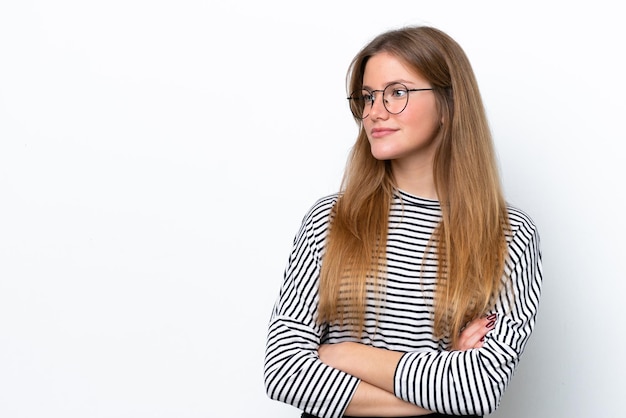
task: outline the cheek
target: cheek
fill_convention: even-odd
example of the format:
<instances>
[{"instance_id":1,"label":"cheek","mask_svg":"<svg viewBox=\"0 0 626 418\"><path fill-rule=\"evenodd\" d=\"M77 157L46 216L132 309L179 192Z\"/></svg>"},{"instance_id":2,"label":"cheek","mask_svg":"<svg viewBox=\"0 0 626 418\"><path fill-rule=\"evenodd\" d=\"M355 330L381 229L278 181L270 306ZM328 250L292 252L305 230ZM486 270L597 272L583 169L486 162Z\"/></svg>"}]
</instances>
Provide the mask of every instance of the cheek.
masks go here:
<instances>
[{"instance_id":1,"label":"cheek","mask_svg":"<svg viewBox=\"0 0 626 418\"><path fill-rule=\"evenodd\" d=\"M433 131L438 130L441 123L439 115L436 111L416 111L407 114L404 123L416 130L423 131Z\"/></svg>"}]
</instances>

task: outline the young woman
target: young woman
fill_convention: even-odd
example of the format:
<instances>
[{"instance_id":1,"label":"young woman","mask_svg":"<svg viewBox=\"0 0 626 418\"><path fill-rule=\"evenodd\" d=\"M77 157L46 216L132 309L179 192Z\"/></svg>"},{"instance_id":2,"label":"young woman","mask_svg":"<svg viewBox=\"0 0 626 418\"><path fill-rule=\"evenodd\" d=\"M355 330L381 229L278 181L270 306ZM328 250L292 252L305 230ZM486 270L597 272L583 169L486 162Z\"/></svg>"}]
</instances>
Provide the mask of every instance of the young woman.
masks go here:
<instances>
[{"instance_id":1,"label":"young woman","mask_svg":"<svg viewBox=\"0 0 626 418\"><path fill-rule=\"evenodd\" d=\"M432 27L409 27L382 33L356 55L349 70L349 105L360 128L339 193L319 199L306 214L296 237L269 325L264 373L268 397L304 410L303 417L332 418L346 416L386 417L466 415L479 416L492 413L498 406L533 329L540 296L542 268L538 232L532 220L523 212L507 204L503 196L487 119L472 68L462 48L446 34Z\"/></svg>"}]
</instances>

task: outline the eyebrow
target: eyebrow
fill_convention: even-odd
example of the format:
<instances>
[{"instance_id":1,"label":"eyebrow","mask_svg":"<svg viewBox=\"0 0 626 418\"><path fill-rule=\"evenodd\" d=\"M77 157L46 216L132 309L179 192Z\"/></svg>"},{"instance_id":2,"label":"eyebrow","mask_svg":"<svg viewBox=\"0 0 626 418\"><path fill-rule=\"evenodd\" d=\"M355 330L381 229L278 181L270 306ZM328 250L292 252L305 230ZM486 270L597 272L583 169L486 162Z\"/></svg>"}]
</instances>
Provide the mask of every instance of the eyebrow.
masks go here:
<instances>
[{"instance_id":1,"label":"eyebrow","mask_svg":"<svg viewBox=\"0 0 626 418\"><path fill-rule=\"evenodd\" d=\"M384 85L383 89L389 86L390 85L397 83L407 84L411 84L415 85L416 83L417 82L408 80L400 79L396 79L398 80L393 80L388 82ZM363 89L374 90L374 89L369 86L364 84L362 87Z\"/></svg>"}]
</instances>

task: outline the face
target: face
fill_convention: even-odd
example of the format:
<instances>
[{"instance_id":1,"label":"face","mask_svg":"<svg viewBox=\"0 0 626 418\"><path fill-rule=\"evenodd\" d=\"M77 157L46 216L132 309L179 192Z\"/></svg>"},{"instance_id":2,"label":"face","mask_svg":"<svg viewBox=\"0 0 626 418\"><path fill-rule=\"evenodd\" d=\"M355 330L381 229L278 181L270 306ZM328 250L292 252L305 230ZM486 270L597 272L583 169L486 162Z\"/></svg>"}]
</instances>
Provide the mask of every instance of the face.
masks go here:
<instances>
[{"instance_id":1,"label":"face","mask_svg":"<svg viewBox=\"0 0 626 418\"><path fill-rule=\"evenodd\" d=\"M433 91L422 91L408 92L408 102L406 107L400 114L390 114L383 105L382 92L376 92L374 102L367 117L363 121L363 126L366 132L371 148L372 155L379 160L392 160L392 166L400 164L407 169L414 165L422 169L432 166L432 161L438 142L438 133L441 121L437 111L435 95ZM363 88L370 91L377 90L382 90L390 84L399 82L405 85L410 89L431 88L430 83L417 73L410 69L403 61L388 53L382 52L371 57L366 64L363 79Z\"/></svg>"}]
</instances>

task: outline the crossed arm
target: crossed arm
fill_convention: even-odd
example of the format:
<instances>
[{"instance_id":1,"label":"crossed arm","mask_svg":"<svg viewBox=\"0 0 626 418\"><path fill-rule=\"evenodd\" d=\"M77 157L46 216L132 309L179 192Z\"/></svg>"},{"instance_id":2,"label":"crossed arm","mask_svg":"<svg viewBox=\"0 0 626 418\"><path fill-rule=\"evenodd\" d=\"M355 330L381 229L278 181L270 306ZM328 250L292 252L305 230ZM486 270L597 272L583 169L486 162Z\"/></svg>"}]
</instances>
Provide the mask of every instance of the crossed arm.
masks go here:
<instances>
[{"instance_id":1,"label":"crossed arm","mask_svg":"<svg viewBox=\"0 0 626 418\"><path fill-rule=\"evenodd\" d=\"M382 349L354 342L345 342L336 344L323 344L318 351L321 361L328 365L361 379L360 383L345 412L348 416L399 416L422 415L432 412L398 398L394 394L394 375L399 361L405 353ZM495 315L477 319L471 322L462 332L458 344L451 349L461 351L482 347L484 336L493 328L495 321Z\"/></svg>"}]
</instances>

